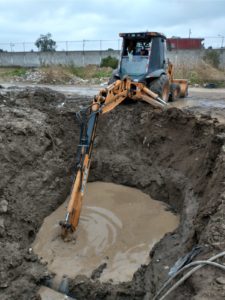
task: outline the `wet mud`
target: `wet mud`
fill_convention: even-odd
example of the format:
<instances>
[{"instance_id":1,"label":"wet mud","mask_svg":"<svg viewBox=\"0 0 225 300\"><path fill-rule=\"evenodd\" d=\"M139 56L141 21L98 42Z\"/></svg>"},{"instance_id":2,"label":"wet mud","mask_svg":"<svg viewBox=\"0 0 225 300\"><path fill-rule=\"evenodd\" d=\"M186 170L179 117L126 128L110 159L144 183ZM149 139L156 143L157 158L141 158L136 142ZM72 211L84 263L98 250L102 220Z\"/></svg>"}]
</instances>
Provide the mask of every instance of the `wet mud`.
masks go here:
<instances>
[{"instance_id":1,"label":"wet mud","mask_svg":"<svg viewBox=\"0 0 225 300\"><path fill-rule=\"evenodd\" d=\"M203 250L196 259L208 258L224 249L225 232L224 220L225 178L225 126L211 116L210 110L206 115L192 109L169 108L162 112L154 110L143 102L131 105L122 105L108 115L101 116L98 128L89 181L98 181L111 182L137 188L152 197L169 205L173 211L180 215L180 222L178 228L167 234L155 244L149 255L149 263L144 263L134 274L131 281L117 283L100 281L98 277L79 275L74 278L68 278L68 294L78 299L152 299L156 293L168 277L168 271L180 257L186 254L196 245L201 245ZM23 90L1 89L0 96L0 175L0 299L37 299L37 291L41 285L48 285L54 276L46 264L32 251L32 245L44 219L59 207L68 197L74 174L75 153L79 134L79 126L75 120L75 112L89 102L90 98L78 96L66 97L62 94L46 89L27 88ZM180 287L174 291L168 299L224 299L224 289L217 279L224 274L219 270L206 267L197 272Z\"/></svg>"},{"instance_id":2,"label":"wet mud","mask_svg":"<svg viewBox=\"0 0 225 300\"><path fill-rule=\"evenodd\" d=\"M168 232L172 232L178 225L179 218L169 211L167 206L163 203L152 199L147 195L136 189L110 183L98 182L88 184L85 196L78 230L74 235L74 240L66 243L62 239L60 235L59 221L65 217L68 201L62 204L59 208L46 218L37 235L33 245L34 252L48 262L48 269L57 275L54 281L60 283L64 274L71 278L80 275L85 275L91 277L93 271L101 265L106 264L100 277L101 283L112 279L115 283L132 280L133 273L143 264L149 263L149 253L153 246L157 242Z\"/></svg>"}]
</instances>

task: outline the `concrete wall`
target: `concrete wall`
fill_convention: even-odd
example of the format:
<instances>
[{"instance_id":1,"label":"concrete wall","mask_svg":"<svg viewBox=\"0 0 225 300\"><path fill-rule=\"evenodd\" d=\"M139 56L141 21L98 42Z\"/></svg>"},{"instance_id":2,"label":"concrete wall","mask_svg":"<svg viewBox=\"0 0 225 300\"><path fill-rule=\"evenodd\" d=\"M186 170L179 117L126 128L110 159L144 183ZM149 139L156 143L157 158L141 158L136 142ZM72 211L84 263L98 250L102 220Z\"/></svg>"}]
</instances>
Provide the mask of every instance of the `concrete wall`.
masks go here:
<instances>
[{"instance_id":1,"label":"concrete wall","mask_svg":"<svg viewBox=\"0 0 225 300\"><path fill-rule=\"evenodd\" d=\"M119 57L119 51L114 51L75 51L39 52L8 52L0 53L0 66L8 67L10 66L37 67L47 65L69 65L84 66L90 64L95 64L100 65L101 59L110 55L117 58ZM193 66L199 63L204 55L206 51L211 51L209 50L199 49L201 50L176 50L167 52L167 57L175 64L183 64L189 66ZM220 56L220 67L225 69L225 49L217 49Z\"/></svg>"},{"instance_id":2,"label":"concrete wall","mask_svg":"<svg viewBox=\"0 0 225 300\"><path fill-rule=\"evenodd\" d=\"M102 58L106 57L110 55L117 58L119 57L119 51L67 51L69 52L61 51L55 52L14 52L10 53L8 52L0 53L0 66L8 67L9 66L35 67L49 65L70 65L72 64L78 66L83 66L91 64L100 64Z\"/></svg>"},{"instance_id":3,"label":"concrete wall","mask_svg":"<svg viewBox=\"0 0 225 300\"><path fill-rule=\"evenodd\" d=\"M176 66L176 64L180 65L181 64L187 66L192 67L199 64L202 60L204 56L205 56L207 52L212 51L209 49L200 49L196 50L179 50L169 51L167 52L167 56ZM212 50L215 51L219 54L220 60L220 67L221 69L225 69L225 48L221 49Z\"/></svg>"}]
</instances>

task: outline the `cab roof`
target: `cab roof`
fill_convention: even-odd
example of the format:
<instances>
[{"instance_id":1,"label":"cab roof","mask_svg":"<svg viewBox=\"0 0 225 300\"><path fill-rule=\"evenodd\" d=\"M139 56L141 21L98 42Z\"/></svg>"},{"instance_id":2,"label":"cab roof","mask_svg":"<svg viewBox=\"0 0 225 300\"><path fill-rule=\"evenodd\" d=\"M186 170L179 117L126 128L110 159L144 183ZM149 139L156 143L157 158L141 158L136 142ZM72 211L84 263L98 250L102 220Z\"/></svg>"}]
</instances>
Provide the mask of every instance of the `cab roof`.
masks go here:
<instances>
[{"instance_id":1,"label":"cab roof","mask_svg":"<svg viewBox=\"0 0 225 300\"><path fill-rule=\"evenodd\" d=\"M138 38L142 38L157 37L161 37L165 39L166 39L166 36L164 34L156 32L150 32L146 31L148 32L142 32L126 33L120 33L119 36L125 38L133 39Z\"/></svg>"}]
</instances>

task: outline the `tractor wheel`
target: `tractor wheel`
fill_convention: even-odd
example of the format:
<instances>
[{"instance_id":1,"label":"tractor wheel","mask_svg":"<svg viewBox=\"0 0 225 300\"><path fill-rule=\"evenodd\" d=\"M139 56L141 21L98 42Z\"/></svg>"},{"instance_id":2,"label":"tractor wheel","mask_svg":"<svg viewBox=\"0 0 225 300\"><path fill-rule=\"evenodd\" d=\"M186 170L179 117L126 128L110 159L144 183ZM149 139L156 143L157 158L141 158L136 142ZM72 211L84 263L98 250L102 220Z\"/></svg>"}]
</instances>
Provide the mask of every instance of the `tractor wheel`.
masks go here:
<instances>
[{"instance_id":1,"label":"tractor wheel","mask_svg":"<svg viewBox=\"0 0 225 300\"><path fill-rule=\"evenodd\" d=\"M169 98L170 90L169 80L167 76L168 75L163 74L158 78L150 82L149 87L150 90L159 95L160 98L166 102L168 102Z\"/></svg>"},{"instance_id":2,"label":"tractor wheel","mask_svg":"<svg viewBox=\"0 0 225 300\"><path fill-rule=\"evenodd\" d=\"M171 102L175 101L179 99L181 95L181 89L179 84L173 83L170 86L170 95L169 99Z\"/></svg>"}]
</instances>

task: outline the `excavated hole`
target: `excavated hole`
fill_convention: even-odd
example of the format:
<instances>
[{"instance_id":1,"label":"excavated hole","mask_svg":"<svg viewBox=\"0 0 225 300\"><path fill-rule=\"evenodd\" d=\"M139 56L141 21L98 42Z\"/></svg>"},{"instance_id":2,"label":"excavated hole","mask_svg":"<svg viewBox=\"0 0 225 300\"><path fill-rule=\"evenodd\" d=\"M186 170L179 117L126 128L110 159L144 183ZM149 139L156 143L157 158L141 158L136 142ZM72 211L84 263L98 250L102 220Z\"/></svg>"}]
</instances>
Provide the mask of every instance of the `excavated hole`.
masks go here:
<instances>
[{"instance_id":1,"label":"excavated hole","mask_svg":"<svg viewBox=\"0 0 225 300\"><path fill-rule=\"evenodd\" d=\"M140 267L130 282L115 284L105 283L82 276L67 280L68 293L78 299L134 299L142 299L146 296L151 298L167 277L168 270L179 257L187 253L195 244L203 244L210 248L220 237L211 217L219 212L224 179L223 135L224 127L210 118L198 118L192 114L173 108L163 112L155 110L145 104L140 104L121 106L109 114L101 117L99 122L89 181L103 181L134 187L169 205L172 210L180 215L180 225L173 233L169 233L155 245L150 255L151 263ZM18 299L25 294L31 298L41 284L47 284L51 278L45 265L41 264L32 251L28 250L45 217L57 208L67 198L71 185L76 147L80 130L74 119L74 113L82 103L66 99L60 94L53 93L47 90L30 90L8 95L1 98L1 130L4 143L1 153L1 173L5 174L0 186L1 198L8 202L8 212L0 215L4 220L4 231L0 232L2 241L0 245L2 265L1 270L1 291L2 299ZM190 298L197 286L190 282L185 291ZM8 98L8 103L3 101Z\"/></svg>"},{"instance_id":2,"label":"excavated hole","mask_svg":"<svg viewBox=\"0 0 225 300\"><path fill-rule=\"evenodd\" d=\"M38 233L33 245L34 252L40 257L48 263L48 270L56 274L52 283L55 289L59 288L64 275L70 278L74 278L78 275L85 275L90 278L94 279L98 279L102 282L106 282L110 280L115 283L132 281L133 274L141 265L149 263L149 253L153 246L168 232L170 232L177 228L179 221L179 217L170 212L168 206L159 201L154 200L139 190L121 185L102 182L98 182L88 183L86 191L78 229L73 235L73 239L67 243L62 240L60 233L59 221L65 218L68 201L65 202L46 218Z\"/></svg>"},{"instance_id":3,"label":"excavated hole","mask_svg":"<svg viewBox=\"0 0 225 300\"><path fill-rule=\"evenodd\" d=\"M90 176L91 181L99 180L117 183L138 188L152 197L168 204L172 209L180 215L181 223L177 230L168 234L155 246L150 255L152 261L146 266L142 266L135 274L130 284L123 283L115 286L104 284L94 284L88 279L77 279L70 281L70 290L73 295L84 297L92 296L96 298L108 293L123 299L135 298L140 299L147 295L151 298L167 276L169 268L183 255L192 249L196 245L208 241L207 233L203 229L206 224L206 215L212 210L216 211L216 207L222 200L218 198L221 190L221 179L224 175L222 169L223 162L221 148L224 138L222 127L216 125L212 119L198 119L192 114L175 109L171 109L162 113L146 108L145 104L140 104L120 107L109 116L103 116L100 121ZM90 292L84 292L83 289L88 287L94 289ZM190 295L194 290L192 286L187 291ZM80 280L83 280L81 289Z\"/></svg>"}]
</instances>

